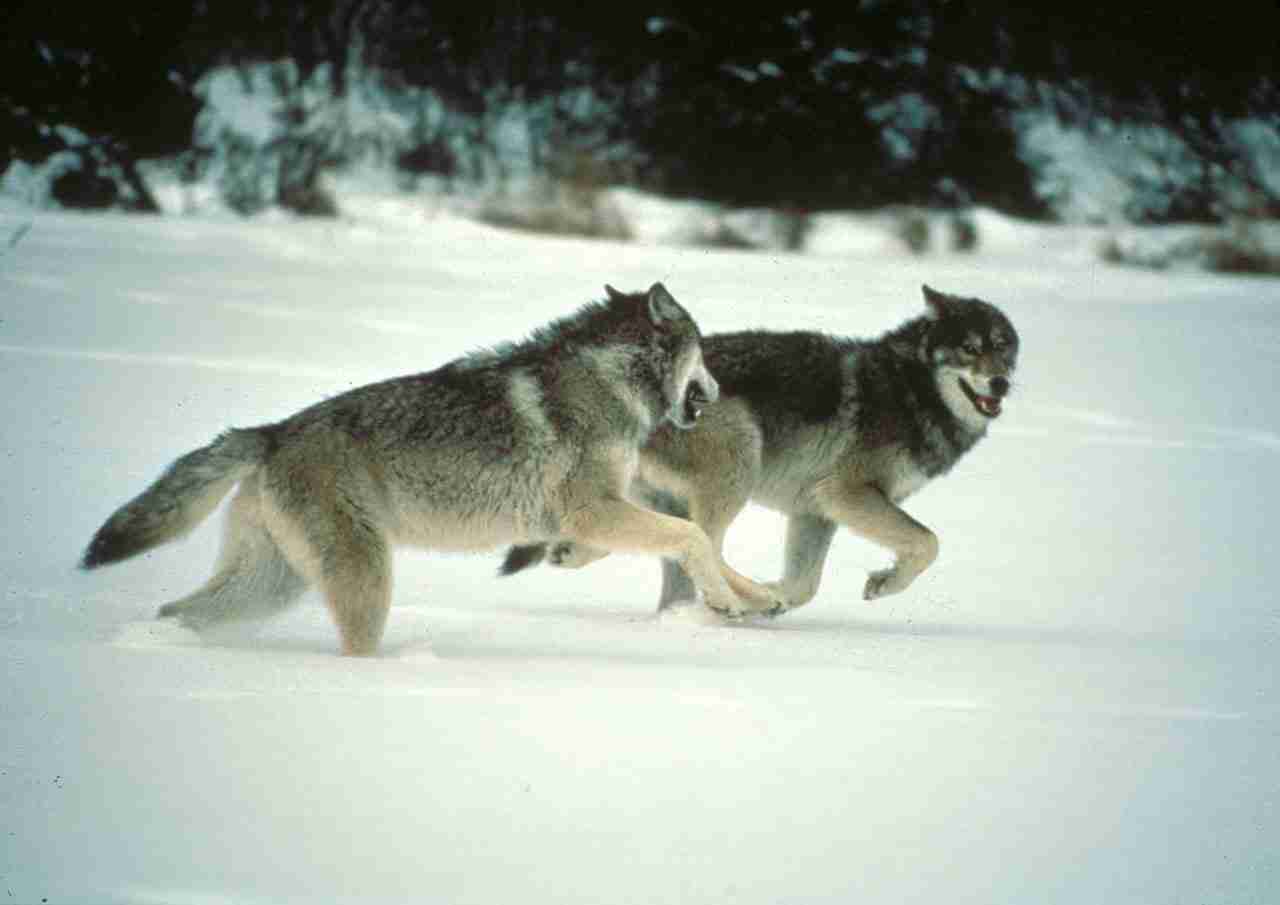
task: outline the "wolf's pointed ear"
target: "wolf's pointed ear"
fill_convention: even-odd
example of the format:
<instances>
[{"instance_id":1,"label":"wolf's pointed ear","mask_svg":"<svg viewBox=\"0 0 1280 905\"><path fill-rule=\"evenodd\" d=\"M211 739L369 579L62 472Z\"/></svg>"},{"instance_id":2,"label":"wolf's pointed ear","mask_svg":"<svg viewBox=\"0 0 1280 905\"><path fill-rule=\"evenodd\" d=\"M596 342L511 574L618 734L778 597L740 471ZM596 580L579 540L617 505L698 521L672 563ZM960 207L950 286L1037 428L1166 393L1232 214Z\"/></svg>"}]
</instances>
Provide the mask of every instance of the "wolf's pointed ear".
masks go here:
<instances>
[{"instance_id":1,"label":"wolf's pointed ear","mask_svg":"<svg viewBox=\"0 0 1280 905\"><path fill-rule=\"evenodd\" d=\"M927 315L934 319L941 319L947 312L951 298L925 284L921 287L927 306Z\"/></svg>"},{"instance_id":2,"label":"wolf's pointed ear","mask_svg":"<svg viewBox=\"0 0 1280 905\"><path fill-rule=\"evenodd\" d=\"M625 294L620 292L609 284L606 284L604 288L608 297L612 301L617 301L625 298Z\"/></svg>"},{"instance_id":3,"label":"wolf's pointed ear","mask_svg":"<svg viewBox=\"0 0 1280 905\"><path fill-rule=\"evenodd\" d=\"M653 285L648 292L648 306L651 319L655 325L662 326L669 322L679 320L687 316L684 310L664 286L660 282Z\"/></svg>"}]
</instances>

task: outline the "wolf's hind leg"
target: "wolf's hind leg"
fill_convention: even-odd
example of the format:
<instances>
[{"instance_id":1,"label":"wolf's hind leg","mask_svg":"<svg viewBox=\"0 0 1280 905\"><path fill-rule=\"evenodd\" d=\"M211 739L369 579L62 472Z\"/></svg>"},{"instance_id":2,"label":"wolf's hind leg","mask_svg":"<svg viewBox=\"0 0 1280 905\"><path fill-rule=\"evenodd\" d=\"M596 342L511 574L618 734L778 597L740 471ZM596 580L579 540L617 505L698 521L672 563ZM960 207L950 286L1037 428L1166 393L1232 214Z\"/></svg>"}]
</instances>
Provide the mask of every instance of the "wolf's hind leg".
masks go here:
<instances>
[{"instance_id":1,"label":"wolf's hind leg","mask_svg":"<svg viewBox=\"0 0 1280 905\"><path fill-rule=\"evenodd\" d=\"M326 602L338 626L343 654L357 656L369 656L375 653L384 631L391 601L391 559L389 547L379 536L357 537L331 554L324 566L324 573L321 582Z\"/></svg>"},{"instance_id":2,"label":"wolf's hind leg","mask_svg":"<svg viewBox=\"0 0 1280 905\"><path fill-rule=\"evenodd\" d=\"M327 446L301 450L291 457L281 455L268 463L263 480L263 511L268 530L292 566L320 589L339 633L343 655L369 656L375 653L383 633L391 601L391 551L380 508L386 491L362 465L359 449L350 445L346 437L337 437Z\"/></svg>"},{"instance_id":3,"label":"wolf's hind leg","mask_svg":"<svg viewBox=\"0 0 1280 905\"><path fill-rule=\"evenodd\" d=\"M159 618L173 618L185 627L200 632L233 622L265 619L283 610L296 601L306 589L308 583L288 562L266 529L262 519L259 494L250 481L245 481L230 504L220 552L214 575L204 586L191 594L161 607L158 614Z\"/></svg>"},{"instance_id":4,"label":"wolf's hind leg","mask_svg":"<svg viewBox=\"0 0 1280 905\"><path fill-rule=\"evenodd\" d=\"M283 516L272 527L285 538L286 549L318 584L339 632L342 651L344 655L367 656L375 653L384 630L391 599L391 552L389 543L379 528L346 494L336 494L330 500L314 499L288 516Z\"/></svg>"}]
</instances>

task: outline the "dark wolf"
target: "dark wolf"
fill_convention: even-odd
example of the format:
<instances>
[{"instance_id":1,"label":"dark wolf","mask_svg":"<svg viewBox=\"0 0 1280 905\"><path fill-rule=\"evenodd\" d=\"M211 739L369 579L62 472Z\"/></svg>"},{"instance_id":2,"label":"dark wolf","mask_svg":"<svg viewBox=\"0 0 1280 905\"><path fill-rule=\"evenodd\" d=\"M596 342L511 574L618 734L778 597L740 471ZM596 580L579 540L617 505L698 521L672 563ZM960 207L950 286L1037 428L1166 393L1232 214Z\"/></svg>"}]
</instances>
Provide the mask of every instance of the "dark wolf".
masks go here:
<instances>
[{"instance_id":1,"label":"dark wolf","mask_svg":"<svg viewBox=\"0 0 1280 905\"><path fill-rule=\"evenodd\" d=\"M1010 320L990 303L922 288L927 310L875 340L853 339L812 332L750 331L707 336L702 344L707 367L720 383L722 401L688 433L659 428L644 447L633 496L660 511L688 518L703 528L719 552L729 525L750 500L788 516L782 579L770 585L787 609L802 606L816 595L831 540L840 525L894 553L893 566L869 575L862 595L869 600L902 591L937 558L938 536L903 510L902 503L928 482L946 473L983 438L1011 389L1020 341ZM605 555L567 540L510 549L501 571L509 575L549 557L551 564L575 569ZM688 573L674 563L664 563L659 609L696 599Z\"/></svg>"}]
</instances>

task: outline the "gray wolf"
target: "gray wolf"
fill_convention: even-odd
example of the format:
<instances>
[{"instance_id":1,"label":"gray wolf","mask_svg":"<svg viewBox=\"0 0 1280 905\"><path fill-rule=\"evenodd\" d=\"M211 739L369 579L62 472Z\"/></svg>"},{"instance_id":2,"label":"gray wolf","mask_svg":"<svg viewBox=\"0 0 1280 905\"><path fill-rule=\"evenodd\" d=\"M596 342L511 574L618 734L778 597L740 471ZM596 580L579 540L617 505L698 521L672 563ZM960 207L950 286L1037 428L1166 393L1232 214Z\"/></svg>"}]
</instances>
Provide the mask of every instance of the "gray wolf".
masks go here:
<instances>
[{"instance_id":1,"label":"gray wolf","mask_svg":"<svg viewBox=\"0 0 1280 905\"><path fill-rule=\"evenodd\" d=\"M720 553L727 528L749 500L787 515L783 577L769 585L782 599L782 609L799 607L815 598L833 535L840 526L893 552L893 566L869 575L862 594L867 601L902 591L934 561L940 548L936 534L900 508L905 500L931 480L949 471L986 433L1011 389L1020 340L1009 318L988 302L946 294L923 286L926 311L873 341L817 333L749 331L707 336L702 343L706 365L720 383L721 400L692 431L656 430L642 451L634 497L663 512L689 518L704 529ZM547 559L556 567L579 568L605 555L566 540L510 549L500 571L508 575ZM664 562L659 610L696 599L695 588L677 564Z\"/></svg>"},{"instance_id":2,"label":"gray wolf","mask_svg":"<svg viewBox=\"0 0 1280 905\"><path fill-rule=\"evenodd\" d=\"M122 560L188 533L236 486L214 575L202 588L161 608L158 615L201 633L241 620L261 620L290 606L312 584L319 587L337 625L344 654L373 654L383 634L391 597L391 549L396 543L440 550L477 551L557 539L591 549L673 557L712 605L734 615L775 605L772 595L721 564L708 537L695 524L635 505L624 497L638 466L639 448L661 421L687 431L720 393L704 365L696 322L660 283L646 293L624 294L606 286L608 297L534 332L528 340L465 356L436 370L364 386L320 402L274 424L226 431L208 445L180 457L145 491L114 513L94 536L81 561L86 570Z\"/></svg>"}]
</instances>

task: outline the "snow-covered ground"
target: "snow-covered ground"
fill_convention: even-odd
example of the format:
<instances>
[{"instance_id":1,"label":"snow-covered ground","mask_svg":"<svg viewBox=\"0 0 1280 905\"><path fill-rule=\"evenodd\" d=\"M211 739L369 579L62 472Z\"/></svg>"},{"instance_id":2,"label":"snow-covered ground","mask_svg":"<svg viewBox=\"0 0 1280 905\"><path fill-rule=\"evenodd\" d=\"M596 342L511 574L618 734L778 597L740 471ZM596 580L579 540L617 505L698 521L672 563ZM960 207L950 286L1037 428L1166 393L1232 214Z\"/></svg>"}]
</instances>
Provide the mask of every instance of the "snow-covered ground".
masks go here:
<instances>
[{"instance_id":1,"label":"snow-covered ground","mask_svg":"<svg viewBox=\"0 0 1280 905\"><path fill-rule=\"evenodd\" d=\"M984 222L981 254L913 257L853 236L819 246L852 250L791 256L543 239L411 211L378 218L375 205L359 222L242 222L37 213L28 233L0 255L0 488L7 540L0 548L0 902L171 904L336 902L529 903L1270 903L1280 896L1280 684L1277 674L1280 466L1280 281L1120 270L1098 263L1089 233ZM845 534L835 543L818 600L769 624L715 628L652 621L657 565L616 557L580 572L493 577L498 558L400 554L390 628L379 659L341 659L324 610L314 598L250 642L186 647L147 632L154 607L202 583L213 561L217 518L184 542L92 575L73 567L94 528L172 459L229 426L271 420L351 385L432 366L560 315L612 285L637 289L661 278L710 331L753 326L876 334L920 310L920 283L998 302L1022 333L1019 387L991 436L950 475L907 504L943 540L940 561L905 594L868 605L859 599L865 573L883 555ZM758 578L778 575L780 520L752 509L731 533L727 558ZM0 241L13 237L32 214L0 215Z\"/></svg>"}]
</instances>

